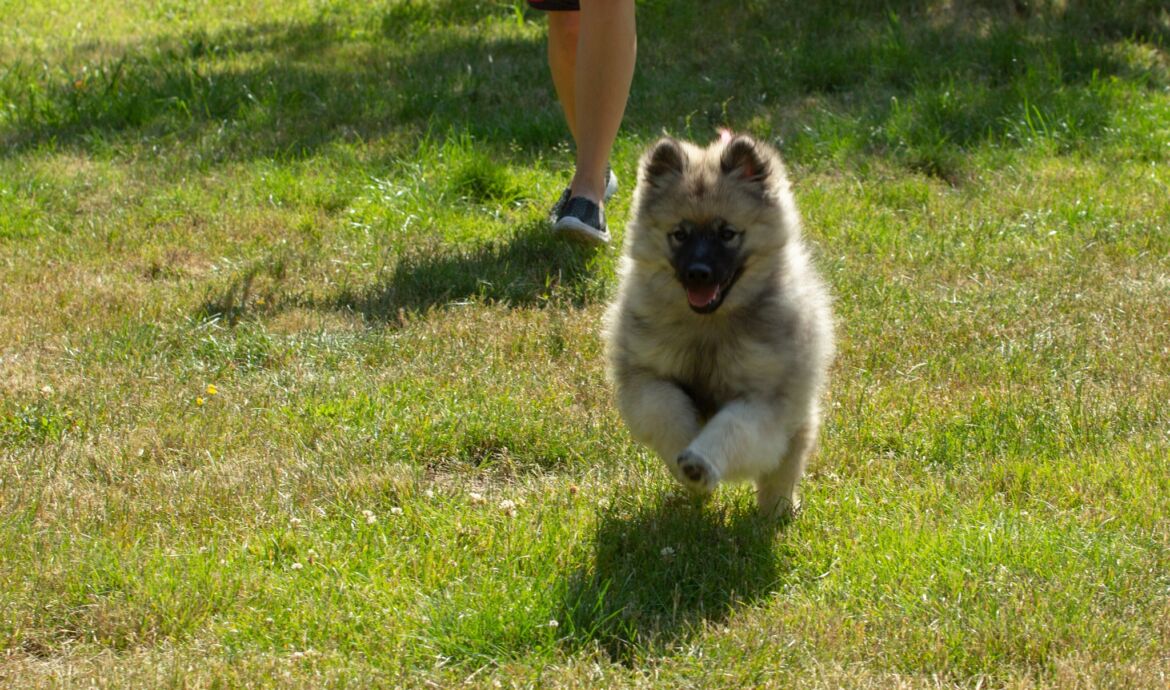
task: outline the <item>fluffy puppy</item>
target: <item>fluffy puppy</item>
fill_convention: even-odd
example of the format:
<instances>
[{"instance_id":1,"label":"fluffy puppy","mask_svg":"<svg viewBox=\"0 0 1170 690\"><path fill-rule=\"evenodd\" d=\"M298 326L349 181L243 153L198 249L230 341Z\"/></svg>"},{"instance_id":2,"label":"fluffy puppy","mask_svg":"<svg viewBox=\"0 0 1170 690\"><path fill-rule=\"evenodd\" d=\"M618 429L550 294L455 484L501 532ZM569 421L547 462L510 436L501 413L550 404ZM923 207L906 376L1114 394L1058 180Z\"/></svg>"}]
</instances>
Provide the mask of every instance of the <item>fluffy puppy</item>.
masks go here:
<instances>
[{"instance_id":1,"label":"fluffy puppy","mask_svg":"<svg viewBox=\"0 0 1170 690\"><path fill-rule=\"evenodd\" d=\"M620 411L634 438L652 448L680 482L698 494L708 494L722 481L755 481L760 510L778 518L798 508L797 486L816 441L820 423L819 407L834 349L829 293L810 260L784 166L775 149L752 138L726 134L705 148L666 137L657 142L642 157L631 219L625 234L618 292L606 315L605 332L608 368Z\"/></svg>"}]
</instances>

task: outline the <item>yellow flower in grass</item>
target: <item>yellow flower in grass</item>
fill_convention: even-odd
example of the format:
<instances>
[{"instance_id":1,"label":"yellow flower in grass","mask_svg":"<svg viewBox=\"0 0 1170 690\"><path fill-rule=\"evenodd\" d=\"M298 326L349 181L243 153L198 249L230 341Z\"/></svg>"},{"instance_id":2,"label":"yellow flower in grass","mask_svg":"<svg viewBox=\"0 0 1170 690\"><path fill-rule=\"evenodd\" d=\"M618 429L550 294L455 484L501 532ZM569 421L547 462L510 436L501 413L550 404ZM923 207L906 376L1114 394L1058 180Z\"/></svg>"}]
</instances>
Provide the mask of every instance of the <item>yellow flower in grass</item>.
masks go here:
<instances>
[{"instance_id":1,"label":"yellow flower in grass","mask_svg":"<svg viewBox=\"0 0 1170 690\"><path fill-rule=\"evenodd\" d=\"M206 392L208 396L213 396L217 394L217 390L214 384L208 384L206 388Z\"/></svg>"},{"instance_id":2,"label":"yellow flower in grass","mask_svg":"<svg viewBox=\"0 0 1170 690\"><path fill-rule=\"evenodd\" d=\"M197 406L202 406L204 403L204 398L200 397L196 397L195 402Z\"/></svg>"}]
</instances>

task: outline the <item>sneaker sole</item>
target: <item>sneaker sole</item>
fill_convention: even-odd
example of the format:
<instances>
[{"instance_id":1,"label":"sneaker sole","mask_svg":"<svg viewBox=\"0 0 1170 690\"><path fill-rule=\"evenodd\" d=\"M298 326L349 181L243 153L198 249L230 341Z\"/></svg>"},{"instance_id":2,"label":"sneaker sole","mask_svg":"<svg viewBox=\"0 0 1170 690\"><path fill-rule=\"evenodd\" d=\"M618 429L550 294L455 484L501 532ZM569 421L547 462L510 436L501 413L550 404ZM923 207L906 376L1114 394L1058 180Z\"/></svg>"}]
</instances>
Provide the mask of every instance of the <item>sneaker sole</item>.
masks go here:
<instances>
[{"instance_id":1,"label":"sneaker sole","mask_svg":"<svg viewBox=\"0 0 1170 690\"><path fill-rule=\"evenodd\" d=\"M590 245L604 245L609 243L611 238L607 230L599 230L571 216L566 216L559 220L553 227L554 231L562 234L566 237Z\"/></svg>"}]
</instances>

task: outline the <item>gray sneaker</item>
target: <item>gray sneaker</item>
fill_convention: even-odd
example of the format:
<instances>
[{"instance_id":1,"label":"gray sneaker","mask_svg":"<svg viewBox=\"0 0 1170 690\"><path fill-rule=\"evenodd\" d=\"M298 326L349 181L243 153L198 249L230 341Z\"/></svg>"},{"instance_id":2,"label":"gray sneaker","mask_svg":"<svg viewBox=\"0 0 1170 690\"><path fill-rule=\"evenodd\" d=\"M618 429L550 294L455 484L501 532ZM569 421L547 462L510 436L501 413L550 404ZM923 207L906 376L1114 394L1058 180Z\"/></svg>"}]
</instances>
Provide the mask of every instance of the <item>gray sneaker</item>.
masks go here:
<instances>
[{"instance_id":1,"label":"gray sneaker","mask_svg":"<svg viewBox=\"0 0 1170 690\"><path fill-rule=\"evenodd\" d=\"M555 223L561 217L563 208L570 198L570 189L566 187L559 198L550 211L549 217L550 221ZM615 194L618 188L618 180L611 167L607 165L606 172L606 186L603 199L607 201Z\"/></svg>"},{"instance_id":2,"label":"gray sneaker","mask_svg":"<svg viewBox=\"0 0 1170 690\"><path fill-rule=\"evenodd\" d=\"M611 167L607 164L606 173L606 186L603 199L607 201L615 194L618 188L618 179L613 172Z\"/></svg>"},{"instance_id":3,"label":"gray sneaker","mask_svg":"<svg viewBox=\"0 0 1170 690\"><path fill-rule=\"evenodd\" d=\"M568 238L592 245L604 245L610 242L604 211L595 203L584 197L571 197L559 209L559 215L552 226L554 231Z\"/></svg>"}]
</instances>

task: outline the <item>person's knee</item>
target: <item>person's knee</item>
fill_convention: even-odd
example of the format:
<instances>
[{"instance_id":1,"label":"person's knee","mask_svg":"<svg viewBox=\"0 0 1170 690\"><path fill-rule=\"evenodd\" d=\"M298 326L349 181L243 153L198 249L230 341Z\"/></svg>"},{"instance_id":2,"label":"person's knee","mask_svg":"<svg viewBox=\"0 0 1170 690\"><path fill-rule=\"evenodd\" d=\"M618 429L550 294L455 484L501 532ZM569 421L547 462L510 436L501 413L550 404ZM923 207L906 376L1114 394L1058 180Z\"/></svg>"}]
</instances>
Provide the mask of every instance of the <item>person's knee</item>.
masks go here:
<instances>
[{"instance_id":1,"label":"person's knee","mask_svg":"<svg viewBox=\"0 0 1170 690\"><path fill-rule=\"evenodd\" d=\"M557 12L550 13L549 34L548 44L550 65L555 70L560 66L570 70L576 62L576 56L580 24L579 19L579 12Z\"/></svg>"},{"instance_id":2,"label":"person's knee","mask_svg":"<svg viewBox=\"0 0 1170 690\"><path fill-rule=\"evenodd\" d=\"M575 46L580 29L580 12L551 12L549 16L549 31L560 44Z\"/></svg>"},{"instance_id":3,"label":"person's knee","mask_svg":"<svg viewBox=\"0 0 1170 690\"><path fill-rule=\"evenodd\" d=\"M634 6L634 0L585 0L583 11L587 11L605 13L611 13L628 10Z\"/></svg>"}]
</instances>

